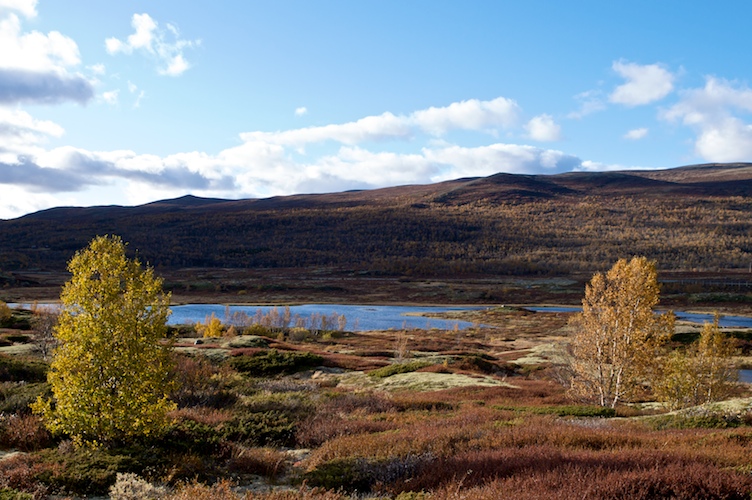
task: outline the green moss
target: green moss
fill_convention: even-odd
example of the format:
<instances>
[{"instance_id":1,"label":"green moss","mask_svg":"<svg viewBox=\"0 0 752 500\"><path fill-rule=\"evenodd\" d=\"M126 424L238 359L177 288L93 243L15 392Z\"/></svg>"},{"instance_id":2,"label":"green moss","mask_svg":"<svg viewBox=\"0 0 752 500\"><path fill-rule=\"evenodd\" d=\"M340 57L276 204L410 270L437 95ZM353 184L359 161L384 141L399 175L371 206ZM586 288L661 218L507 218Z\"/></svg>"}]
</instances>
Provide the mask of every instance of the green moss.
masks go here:
<instances>
[{"instance_id":1,"label":"green moss","mask_svg":"<svg viewBox=\"0 0 752 500\"><path fill-rule=\"evenodd\" d=\"M616 416L616 410L612 408L589 405L569 405L547 406L516 406L494 405L493 408L499 410L538 414L548 414L560 416L591 417L611 418Z\"/></svg>"},{"instance_id":2,"label":"green moss","mask_svg":"<svg viewBox=\"0 0 752 500\"><path fill-rule=\"evenodd\" d=\"M29 405L36 400L40 396L44 398L52 395L49 384L45 382L31 383L0 383L0 414L23 414L30 413Z\"/></svg>"},{"instance_id":3,"label":"green moss","mask_svg":"<svg viewBox=\"0 0 752 500\"><path fill-rule=\"evenodd\" d=\"M14 489L5 487L0 489L0 500L33 500L33 495L26 493L20 492Z\"/></svg>"},{"instance_id":4,"label":"green moss","mask_svg":"<svg viewBox=\"0 0 752 500\"><path fill-rule=\"evenodd\" d=\"M433 363L425 361L412 361L407 363L399 363L391 364L381 368L376 369L368 373L369 376L377 378L385 378L397 374L413 372L425 367L433 365Z\"/></svg>"},{"instance_id":5,"label":"green moss","mask_svg":"<svg viewBox=\"0 0 752 500\"><path fill-rule=\"evenodd\" d=\"M285 351L278 351L274 349L267 351L263 351L251 356L240 356L230 359L230 365L236 370L254 376L262 377L283 374L290 374L312 368L321 364L323 361L323 357L307 352Z\"/></svg>"},{"instance_id":6,"label":"green moss","mask_svg":"<svg viewBox=\"0 0 752 500\"><path fill-rule=\"evenodd\" d=\"M46 381L46 375L48 367L45 363L37 361L31 361L15 358L5 355L0 355L0 382L18 382L22 381L29 382L41 382Z\"/></svg>"}]
</instances>

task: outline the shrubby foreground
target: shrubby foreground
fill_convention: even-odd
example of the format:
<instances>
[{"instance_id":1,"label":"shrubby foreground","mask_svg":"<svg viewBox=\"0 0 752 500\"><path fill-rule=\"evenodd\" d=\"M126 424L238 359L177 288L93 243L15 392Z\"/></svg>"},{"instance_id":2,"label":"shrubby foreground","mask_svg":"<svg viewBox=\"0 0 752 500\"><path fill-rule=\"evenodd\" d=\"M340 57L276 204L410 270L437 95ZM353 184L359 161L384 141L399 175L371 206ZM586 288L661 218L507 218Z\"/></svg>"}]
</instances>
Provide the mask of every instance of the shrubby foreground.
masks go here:
<instances>
[{"instance_id":1,"label":"shrubby foreground","mask_svg":"<svg viewBox=\"0 0 752 500\"><path fill-rule=\"evenodd\" d=\"M499 326L465 331L420 331L346 332L333 324L316 330L258 325L206 329L200 344L195 326L182 326L157 337L142 337L134 356L156 338L155 346L170 357L161 365L170 368L143 396L158 395L157 401L172 401L163 424L147 432L97 436L45 422L30 411L29 403L64 394L65 385L55 386L54 360L49 384L45 382L48 366L39 355L0 355L0 450L21 450L18 454L0 456L0 498L43 498L49 495L110 495L114 498L219 499L346 498L365 495L402 499L435 498L749 498L752 491L752 415L749 399L738 399L738 406L697 407L673 414L654 408L648 388L640 386L629 392L629 404L588 404L577 391L568 391L560 382L570 374L554 358L533 360L528 347L545 340L566 341L574 332L565 314L536 314L509 306L482 312L481 323ZM31 313L18 311L5 319L27 333L4 334L11 347L20 349L34 341ZM486 384L435 390L426 374L448 381L461 377ZM415 381L395 391L387 382L397 376ZM72 373L95 378L99 371L76 368ZM748 396L745 386L732 386L732 396ZM82 309L58 327L65 334L66 322L89 313ZM108 414L93 412L86 419L108 420ZM115 393L111 375L105 378L105 389ZM677 341L670 335L665 344L675 349ZM126 383L133 369L120 370ZM152 310L141 302L136 311Z\"/></svg>"}]
</instances>

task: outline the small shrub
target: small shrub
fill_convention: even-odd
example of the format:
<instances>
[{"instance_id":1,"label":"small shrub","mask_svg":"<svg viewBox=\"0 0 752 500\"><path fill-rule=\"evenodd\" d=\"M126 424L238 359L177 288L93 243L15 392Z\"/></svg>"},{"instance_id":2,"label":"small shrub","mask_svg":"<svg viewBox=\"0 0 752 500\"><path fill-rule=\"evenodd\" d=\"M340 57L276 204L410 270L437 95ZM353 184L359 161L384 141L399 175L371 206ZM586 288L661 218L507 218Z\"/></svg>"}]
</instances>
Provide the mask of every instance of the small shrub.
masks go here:
<instances>
[{"instance_id":1,"label":"small shrub","mask_svg":"<svg viewBox=\"0 0 752 500\"><path fill-rule=\"evenodd\" d=\"M352 492L368 492L374 490L380 490L385 487L408 480L419 471L434 462L436 458L430 454L380 459L348 458L332 460L319 465L314 469L305 473L303 477L308 484L334 490L342 490Z\"/></svg>"},{"instance_id":2,"label":"small shrub","mask_svg":"<svg viewBox=\"0 0 752 500\"><path fill-rule=\"evenodd\" d=\"M241 495L233 491L233 484L227 480L223 480L211 486L200 483L193 478L193 482L180 485L177 490L166 497L166 500L194 500L198 499L205 500L242 500Z\"/></svg>"},{"instance_id":3,"label":"small shrub","mask_svg":"<svg viewBox=\"0 0 752 500\"><path fill-rule=\"evenodd\" d=\"M276 411L269 411L264 413L248 413L237 417L230 422L224 424L220 427L219 431L224 439L254 446L291 446L294 442L296 425L284 413Z\"/></svg>"},{"instance_id":4,"label":"small shrub","mask_svg":"<svg viewBox=\"0 0 752 500\"><path fill-rule=\"evenodd\" d=\"M38 361L24 360L5 355L0 354L0 382L7 381L12 381L17 382L21 381L32 382L42 382L46 381L46 375L48 367L46 364Z\"/></svg>"},{"instance_id":5,"label":"small shrub","mask_svg":"<svg viewBox=\"0 0 752 500\"><path fill-rule=\"evenodd\" d=\"M237 396L225 389L224 384L230 377L230 369L225 366L213 364L210 360L203 356L194 357L176 354L172 378L177 382L175 390L171 393L171 400L177 403L179 407L185 407L204 406L216 408L226 407L235 403Z\"/></svg>"},{"instance_id":6,"label":"small shrub","mask_svg":"<svg viewBox=\"0 0 752 500\"><path fill-rule=\"evenodd\" d=\"M413 361L406 363L396 363L385 366L385 367L374 370L368 373L369 376L377 378L385 378L397 374L413 372L432 365L433 363L426 361Z\"/></svg>"},{"instance_id":7,"label":"small shrub","mask_svg":"<svg viewBox=\"0 0 752 500\"><path fill-rule=\"evenodd\" d=\"M286 454L278 450L271 448L265 447L263 448L253 448L237 449L233 454L228 464L228 469L232 472L244 474L254 474L272 478L284 473L286 468Z\"/></svg>"},{"instance_id":8,"label":"small shrub","mask_svg":"<svg viewBox=\"0 0 752 500\"><path fill-rule=\"evenodd\" d=\"M230 348L267 348L269 344L269 339L265 337L257 335L244 334L240 336L234 337L229 343Z\"/></svg>"},{"instance_id":9,"label":"small shrub","mask_svg":"<svg viewBox=\"0 0 752 500\"><path fill-rule=\"evenodd\" d=\"M115 484L109 489L109 498L112 500L156 500L162 498L166 495L166 488L159 486L155 486L137 475L133 473L117 473Z\"/></svg>"},{"instance_id":10,"label":"small shrub","mask_svg":"<svg viewBox=\"0 0 752 500\"><path fill-rule=\"evenodd\" d=\"M258 324L254 324L247 327L243 330L243 335L261 336L264 337L276 338L277 333L273 331L269 328Z\"/></svg>"},{"instance_id":11,"label":"small shrub","mask_svg":"<svg viewBox=\"0 0 752 500\"><path fill-rule=\"evenodd\" d=\"M236 370L253 376L257 376L261 377L282 374L289 374L319 366L324 361L322 357L308 352L286 351L278 351L272 348L271 350L259 353L253 356L244 356L234 357L230 359L230 365Z\"/></svg>"},{"instance_id":12,"label":"small shrub","mask_svg":"<svg viewBox=\"0 0 752 500\"><path fill-rule=\"evenodd\" d=\"M301 342L309 340L313 337L310 331L304 328L300 327L294 327L289 330L288 335L288 339L293 342Z\"/></svg>"},{"instance_id":13,"label":"small shrub","mask_svg":"<svg viewBox=\"0 0 752 500\"><path fill-rule=\"evenodd\" d=\"M8 326L9 323L12 317L12 311L6 303L0 300L0 327L4 326Z\"/></svg>"},{"instance_id":14,"label":"small shrub","mask_svg":"<svg viewBox=\"0 0 752 500\"><path fill-rule=\"evenodd\" d=\"M26 415L22 416L14 415L4 418L0 414L0 446L17 449L23 451L32 451L41 449L49 445L53 438L36 415Z\"/></svg>"},{"instance_id":15,"label":"small shrub","mask_svg":"<svg viewBox=\"0 0 752 500\"><path fill-rule=\"evenodd\" d=\"M82 447L74 449L68 452L61 452L56 449L40 451L42 461L50 465L50 469L37 475L38 479L54 491L82 495L101 495L106 494L111 486L115 484L117 472L127 472L135 466L133 460L130 456L109 453L102 449Z\"/></svg>"},{"instance_id":16,"label":"small shrub","mask_svg":"<svg viewBox=\"0 0 752 500\"><path fill-rule=\"evenodd\" d=\"M219 430L205 423L189 419L175 421L170 424L165 435L160 441L155 444L166 450L173 451L180 453L197 453L205 455L211 455L216 453L221 449L223 442L223 438Z\"/></svg>"},{"instance_id":17,"label":"small shrub","mask_svg":"<svg viewBox=\"0 0 752 500\"><path fill-rule=\"evenodd\" d=\"M51 397L51 390L48 383L4 382L0 382L0 413L11 414L27 414L31 413L29 405L38 399L38 397Z\"/></svg>"},{"instance_id":18,"label":"small shrub","mask_svg":"<svg viewBox=\"0 0 752 500\"><path fill-rule=\"evenodd\" d=\"M463 356L458 360L450 363L450 366L455 369L460 370L476 372L487 374L495 373L501 371L500 367L494 363L491 362L479 355L473 355L471 356Z\"/></svg>"},{"instance_id":19,"label":"small shrub","mask_svg":"<svg viewBox=\"0 0 752 500\"><path fill-rule=\"evenodd\" d=\"M495 405L494 409L545 415L549 414L562 417L566 416L583 417L594 417L611 418L616 416L616 410L612 408L592 405L571 405L549 406L511 406Z\"/></svg>"},{"instance_id":20,"label":"small shrub","mask_svg":"<svg viewBox=\"0 0 752 500\"><path fill-rule=\"evenodd\" d=\"M0 500L32 500L34 499L33 495L26 493L21 492L14 489L4 487L0 487Z\"/></svg>"},{"instance_id":21,"label":"small shrub","mask_svg":"<svg viewBox=\"0 0 752 500\"><path fill-rule=\"evenodd\" d=\"M721 429L738 427L752 424L752 413L748 411L746 412L719 412L709 411L699 408L697 410L675 414L646 417L645 421L647 422L648 426L656 430L673 429Z\"/></svg>"}]
</instances>

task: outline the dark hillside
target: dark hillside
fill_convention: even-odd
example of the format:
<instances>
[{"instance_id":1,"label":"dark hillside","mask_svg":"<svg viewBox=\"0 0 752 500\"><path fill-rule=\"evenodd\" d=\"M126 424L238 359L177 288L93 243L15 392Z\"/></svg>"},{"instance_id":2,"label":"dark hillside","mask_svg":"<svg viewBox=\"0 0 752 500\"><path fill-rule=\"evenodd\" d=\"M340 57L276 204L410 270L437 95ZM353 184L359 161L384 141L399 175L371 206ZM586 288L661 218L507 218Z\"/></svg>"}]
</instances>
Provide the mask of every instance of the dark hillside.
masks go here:
<instances>
[{"instance_id":1,"label":"dark hillside","mask_svg":"<svg viewBox=\"0 0 752 500\"><path fill-rule=\"evenodd\" d=\"M224 268L336 268L362 274L441 276L493 274L553 275L607 268L619 257L640 253L658 260L662 268L682 270L746 269L752 262L752 165L746 164L693 166L661 171L575 173L547 176L499 174L484 178L469 178L429 185L404 186L376 190L231 201L188 196L135 207L54 208L13 220L0 221L0 270L62 270L70 256L98 234L119 234L142 259L161 268L209 267Z\"/></svg>"}]
</instances>

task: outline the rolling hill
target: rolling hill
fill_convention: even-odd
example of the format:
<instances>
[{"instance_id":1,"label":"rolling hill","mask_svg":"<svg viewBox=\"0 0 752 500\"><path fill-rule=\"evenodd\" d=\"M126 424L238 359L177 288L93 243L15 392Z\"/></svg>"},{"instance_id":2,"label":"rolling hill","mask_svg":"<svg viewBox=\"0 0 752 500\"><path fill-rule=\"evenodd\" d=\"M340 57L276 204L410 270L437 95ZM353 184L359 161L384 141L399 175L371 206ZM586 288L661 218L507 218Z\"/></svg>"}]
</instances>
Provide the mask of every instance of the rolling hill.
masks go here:
<instances>
[{"instance_id":1,"label":"rolling hill","mask_svg":"<svg viewBox=\"0 0 752 500\"><path fill-rule=\"evenodd\" d=\"M119 234L142 259L159 268L213 267L218 268L335 268L360 274L438 276L495 274L516 275L560 275L606 268L620 257L639 254L656 259L663 269L747 269L752 261L752 163L696 165L656 171L576 172L554 175L496 174L488 177L459 179L435 184L392 187L381 189L242 200L205 199L189 196L132 207L111 206L55 208L0 222L0 270L63 270L73 253L99 234Z\"/></svg>"}]
</instances>

